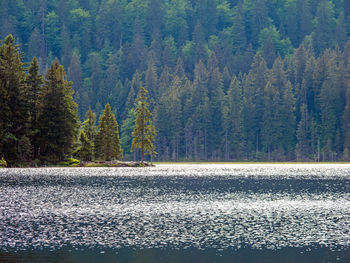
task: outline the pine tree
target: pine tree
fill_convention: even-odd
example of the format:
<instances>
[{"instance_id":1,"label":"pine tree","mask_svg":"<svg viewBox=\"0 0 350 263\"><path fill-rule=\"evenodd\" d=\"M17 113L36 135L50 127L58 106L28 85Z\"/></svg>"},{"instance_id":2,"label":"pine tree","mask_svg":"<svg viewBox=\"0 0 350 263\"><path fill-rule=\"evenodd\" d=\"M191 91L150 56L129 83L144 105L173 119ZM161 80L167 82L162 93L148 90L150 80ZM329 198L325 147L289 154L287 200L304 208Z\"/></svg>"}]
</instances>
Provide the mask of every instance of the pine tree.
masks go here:
<instances>
[{"instance_id":1,"label":"pine tree","mask_svg":"<svg viewBox=\"0 0 350 263\"><path fill-rule=\"evenodd\" d=\"M73 99L73 94L72 83L66 80L66 75L63 66L56 61L51 66L46 75L46 79L40 95L38 125L39 131L40 154L42 159L51 162L55 162L64 160L66 154L70 154L72 150L73 144L77 133L78 123L77 105Z\"/></svg>"},{"instance_id":2,"label":"pine tree","mask_svg":"<svg viewBox=\"0 0 350 263\"><path fill-rule=\"evenodd\" d=\"M89 109L85 116L85 118L86 118L81 127L82 128L80 132L79 139L80 146L78 148L75 152L74 155L85 161L90 161L94 159L95 154L95 146L94 142L97 134L97 128L95 124L96 122L96 116L92 111L90 106Z\"/></svg>"},{"instance_id":3,"label":"pine tree","mask_svg":"<svg viewBox=\"0 0 350 263\"><path fill-rule=\"evenodd\" d=\"M136 100L136 105L135 112L136 110L135 128L132 134L133 138L131 151L133 151L138 147L141 151L141 162L143 163L145 154L150 154L152 155L156 153L153 143L156 133L155 127L153 126L151 116L152 118L152 113L148 110L147 95L148 91L145 88L141 87L140 88L139 94Z\"/></svg>"},{"instance_id":4,"label":"pine tree","mask_svg":"<svg viewBox=\"0 0 350 263\"><path fill-rule=\"evenodd\" d=\"M123 121L123 123L121 127L121 134L122 134L121 138L121 142L124 154L130 154L130 150L132 145L132 133L135 127L135 120L136 116L135 111L134 109L130 109L128 112L127 118Z\"/></svg>"},{"instance_id":5,"label":"pine tree","mask_svg":"<svg viewBox=\"0 0 350 263\"><path fill-rule=\"evenodd\" d=\"M309 35L312 31L312 15L310 9L310 1L308 0L297 0L297 11L298 31L298 40L300 44L306 36Z\"/></svg>"},{"instance_id":6,"label":"pine tree","mask_svg":"<svg viewBox=\"0 0 350 263\"><path fill-rule=\"evenodd\" d=\"M346 43L347 40L346 25L344 14L345 13L341 12L336 22L336 28L335 37L340 48L343 48Z\"/></svg>"},{"instance_id":7,"label":"pine tree","mask_svg":"<svg viewBox=\"0 0 350 263\"><path fill-rule=\"evenodd\" d=\"M307 110L307 106L303 103L300 108L300 115L301 117L298 126L296 134L298 143L297 142L296 148L297 160L301 160L306 159L311 150L311 132L310 125L309 114Z\"/></svg>"},{"instance_id":8,"label":"pine tree","mask_svg":"<svg viewBox=\"0 0 350 263\"><path fill-rule=\"evenodd\" d=\"M279 90L276 86L272 85L270 81L266 85L264 93L264 104L266 105L264 111L262 127L261 136L262 144L265 150L268 154L268 159L271 160L271 154L273 154L275 150L281 149L281 142L280 140L282 136L281 125L281 112L280 108L281 102Z\"/></svg>"},{"instance_id":9,"label":"pine tree","mask_svg":"<svg viewBox=\"0 0 350 263\"><path fill-rule=\"evenodd\" d=\"M85 116L86 119L85 120L82 125L82 128L85 133L85 134L89 140L94 141L97 133L96 120L96 115L91 109L91 107L89 107L89 109Z\"/></svg>"},{"instance_id":10,"label":"pine tree","mask_svg":"<svg viewBox=\"0 0 350 263\"><path fill-rule=\"evenodd\" d=\"M193 39L194 49L194 55L195 63L197 63L201 60L206 61L207 57L207 51L205 47L205 37L204 35L202 26L200 22L198 21L194 29L192 39Z\"/></svg>"},{"instance_id":11,"label":"pine tree","mask_svg":"<svg viewBox=\"0 0 350 263\"><path fill-rule=\"evenodd\" d=\"M92 141L88 138L83 129L80 133L79 140L81 145L75 153L76 156L85 161L90 161L93 159L94 151L94 145Z\"/></svg>"},{"instance_id":12,"label":"pine tree","mask_svg":"<svg viewBox=\"0 0 350 263\"><path fill-rule=\"evenodd\" d=\"M271 36L267 36L269 37L266 39L264 44L262 48L262 55L266 62L268 68L271 68L276 58L276 52L274 44L271 38Z\"/></svg>"},{"instance_id":13,"label":"pine tree","mask_svg":"<svg viewBox=\"0 0 350 263\"><path fill-rule=\"evenodd\" d=\"M317 9L316 21L316 25L314 37L314 45L316 53L320 54L327 48L332 46L334 42L334 34L335 24L333 19L334 15L334 6L332 2L325 0L319 2Z\"/></svg>"},{"instance_id":14,"label":"pine tree","mask_svg":"<svg viewBox=\"0 0 350 263\"><path fill-rule=\"evenodd\" d=\"M238 159L242 156L244 147L243 121L242 118L243 105L242 96L242 86L239 80L235 77L233 77L228 92L227 96L228 100L228 108L230 114L228 124L228 132L227 136L230 143L230 152L232 152L234 159Z\"/></svg>"},{"instance_id":15,"label":"pine tree","mask_svg":"<svg viewBox=\"0 0 350 263\"><path fill-rule=\"evenodd\" d=\"M15 45L15 40L12 35L8 35L0 47L0 119L0 155L5 157L9 164L12 165L19 161L20 156L18 154L20 145L18 143L21 137L28 133L29 118L28 101L27 93L28 89L25 80L24 64L22 61L22 55L19 50L19 46Z\"/></svg>"},{"instance_id":16,"label":"pine tree","mask_svg":"<svg viewBox=\"0 0 350 263\"><path fill-rule=\"evenodd\" d=\"M108 161L115 160L122 160L123 154L120 143L118 125L114 114L112 113L110 104L107 103L103 112L100 118L100 123L99 130L96 136L95 144L96 158L102 160Z\"/></svg>"},{"instance_id":17,"label":"pine tree","mask_svg":"<svg viewBox=\"0 0 350 263\"><path fill-rule=\"evenodd\" d=\"M75 52L73 52L73 53L68 70L68 78L73 84L73 88L75 92L74 94L74 98L78 105L79 109L79 112L82 116L83 112L81 100L82 88L82 72L81 68L79 55Z\"/></svg>"},{"instance_id":18,"label":"pine tree","mask_svg":"<svg viewBox=\"0 0 350 263\"><path fill-rule=\"evenodd\" d=\"M281 117L280 115L281 121L281 135L280 140L283 148L286 153L293 153L293 151L295 144L296 119L295 114L295 100L293 92L291 83L288 81L283 87L280 94L281 96Z\"/></svg>"},{"instance_id":19,"label":"pine tree","mask_svg":"<svg viewBox=\"0 0 350 263\"><path fill-rule=\"evenodd\" d=\"M239 3L236 10L233 22L232 29L232 34L234 49L233 51L235 52L239 50L243 52L246 47L247 43L246 35L246 31L244 17L243 11L241 2Z\"/></svg>"},{"instance_id":20,"label":"pine tree","mask_svg":"<svg viewBox=\"0 0 350 263\"><path fill-rule=\"evenodd\" d=\"M28 103L30 118L30 132L29 137L30 135L31 142L34 148L34 157L36 157L38 148L39 147L38 142L38 132L39 132L37 123L38 119L39 107L39 97L42 87L43 82L43 78L41 74L40 76L39 69L38 61L35 56L31 63L28 71L28 75L26 77L26 81L28 88L27 95Z\"/></svg>"}]
</instances>

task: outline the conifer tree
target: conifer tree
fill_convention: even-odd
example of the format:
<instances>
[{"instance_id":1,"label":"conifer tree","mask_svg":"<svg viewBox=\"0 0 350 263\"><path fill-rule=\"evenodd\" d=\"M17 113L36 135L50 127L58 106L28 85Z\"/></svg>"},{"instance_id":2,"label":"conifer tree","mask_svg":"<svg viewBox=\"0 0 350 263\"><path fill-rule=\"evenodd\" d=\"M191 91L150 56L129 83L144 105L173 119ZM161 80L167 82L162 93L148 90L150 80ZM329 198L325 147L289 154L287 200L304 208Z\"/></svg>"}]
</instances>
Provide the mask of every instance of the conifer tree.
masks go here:
<instances>
[{"instance_id":1,"label":"conifer tree","mask_svg":"<svg viewBox=\"0 0 350 263\"><path fill-rule=\"evenodd\" d=\"M79 140L81 145L75 153L75 155L79 157L82 160L86 161L90 161L93 159L94 151L94 145L92 141L88 139L87 135L85 133L83 129L80 133Z\"/></svg>"},{"instance_id":2,"label":"conifer tree","mask_svg":"<svg viewBox=\"0 0 350 263\"><path fill-rule=\"evenodd\" d=\"M40 151L41 158L47 161L52 162L62 161L65 157L65 155L71 153L73 144L77 133L78 123L77 105L73 99L73 94L72 83L66 80L66 74L62 65L61 65L56 61L51 66L46 75L46 79L40 95L40 108L38 120Z\"/></svg>"},{"instance_id":3,"label":"conifer tree","mask_svg":"<svg viewBox=\"0 0 350 263\"><path fill-rule=\"evenodd\" d=\"M79 113L83 114L81 95L83 91L82 90L82 72L81 68L79 54L78 56L77 52L73 52L73 53L68 70L68 74L67 75L69 80L72 81L74 90L75 91L74 98L78 105Z\"/></svg>"},{"instance_id":4,"label":"conifer tree","mask_svg":"<svg viewBox=\"0 0 350 263\"><path fill-rule=\"evenodd\" d=\"M247 43L246 34L246 30L242 5L243 4L239 3L238 4L233 21L232 30L232 34L234 49L235 52L239 50L242 51L246 48Z\"/></svg>"},{"instance_id":5,"label":"conifer tree","mask_svg":"<svg viewBox=\"0 0 350 263\"><path fill-rule=\"evenodd\" d=\"M9 165L12 165L18 161L20 157L18 154L19 150L19 140L28 133L28 124L29 116L28 107L27 88L25 80L24 64L22 61L22 55L19 50L19 46L15 45L15 40L12 35L8 35L0 47L0 155L2 156L8 161Z\"/></svg>"},{"instance_id":6,"label":"conifer tree","mask_svg":"<svg viewBox=\"0 0 350 263\"><path fill-rule=\"evenodd\" d=\"M333 20L334 14L334 4L330 1L323 0L318 3L316 18L316 25L314 37L314 45L315 49L318 54L322 53L327 47L331 47L334 42L334 34L335 24Z\"/></svg>"},{"instance_id":7,"label":"conifer tree","mask_svg":"<svg viewBox=\"0 0 350 263\"><path fill-rule=\"evenodd\" d=\"M135 128L132 134L133 138L131 151L133 151L137 148L139 148L141 152L141 162L143 163L145 154L149 154L152 155L156 153L153 143L156 133L155 127L153 125L151 117L152 117L152 113L148 110L147 95L148 91L145 88L141 87L140 88L139 94L136 100L136 105L135 112L136 110Z\"/></svg>"},{"instance_id":8,"label":"conifer tree","mask_svg":"<svg viewBox=\"0 0 350 263\"><path fill-rule=\"evenodd\" d=\"M90 161L94 159L95 147L94 143L97 132L97 128L95 124L96 122L96 116L92 111L90 106L89 109L85 116L86 118L82 125L82 130L80 131L79 140L80 145L76 151L75 150L74 155L85 161Z\"/></svg>"},{"instance_id":9,"label":"conifer tree","mask_svg":"<svg viewBox=\"0 0 350 263\"><path fill-rule=\"evenodd\" d=\"M102 160L108 161L115 160L122 160L123 154L120 143L118 125L115 116L111 110L111 107L109 103L107 103L103 112L100 118L100 125L99 130L96 136L95 145L96 158Z\"/></svg>"},{"instance_id":10,"label":"conifer tree","mask_svg":"<svg viewBox=\"0 0 350 263\"><path fill-rule=\"evenodd\" d=\"M244 143L243 125L242 114L243 109L242 100L242 87L240 81L234 76L229 87L227 98L228 96L228 107L230 114L228 125L229 130L227 135L230 143L231 152L234 154L234 158L239 158L242 154Z\"/></svg>"},{"instance_id":11,"label":"conifer tree","mask_svg":"<svg viewBox=\"0 0 350 263\"><path fill-rule=\"evenodd\" d=\"M121 138L121 142L124 154L125 153L126 154L130 153L130 151L132 143L132 133L135 127L135 118L136 118L134 109L130 109L128 112L127 118L124 121L121 127L121 134L122 134Z\"/></svg>"},{"instance_id":12,"label":"conifer tree","mask_svg":"<svg viewBox=\"0 0 350 263\"><path fill-rule=\"evenodd\" d=\"M300 108L301 114L300 112L301 118L299 122L296 134L298 143L297 142L296 148L297 160L304 159L305 159L310 152L311 146L311 132L310 125L309 114L307 110L307 106L303 103Z\"/></svg>"},{"instance_id":13,"label":"conifer tree","mask_svg":"<svg viewBox=\"0 0 350 263\"><path fill-rule=\"evenodd\" d=\"M88 139L93 142L95 139L97 133L96 120L96 115L91 109L91 107L89 107L89 109L85 116L86 119L85 120L82 125L83 130L85 133Z\"/></svg>"},{"instance_id":14,"label":"conifer tree","mask_svg":"<svg viewBox=\"0 0 350 263\"><path fill-rule=\"evenodd\" d=\"M27 87L28 85L27 94L28 103L30 118L30 132L29 136L33 145L34 149L34 159L37 155L38 145L38 132L39 132L37 123L38 119L39 107L39 97L41 90L43 82L43 78L39 71L39 66L38 61L36 57L34 57L30 65L26 79Z\"/></svg>"}]
</instances>

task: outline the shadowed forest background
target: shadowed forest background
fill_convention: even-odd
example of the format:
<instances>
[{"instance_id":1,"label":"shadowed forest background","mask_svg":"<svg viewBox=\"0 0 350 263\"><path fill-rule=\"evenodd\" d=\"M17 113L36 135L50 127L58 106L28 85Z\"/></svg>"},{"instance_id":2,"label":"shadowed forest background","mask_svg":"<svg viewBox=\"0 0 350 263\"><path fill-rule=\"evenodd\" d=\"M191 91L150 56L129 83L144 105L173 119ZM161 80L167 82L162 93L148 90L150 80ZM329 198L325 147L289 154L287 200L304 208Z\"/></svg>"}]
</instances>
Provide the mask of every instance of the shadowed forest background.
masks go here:
<instances>
[{"instance_id":1,"label":"shadowed forest background","mask_svg":"<svg viewBox=\"0 0 350 263\"><path fill-rule=\"evenodd\" d=\"M350 2L341 0L240 0L67 0L0 0L0 40L12 33L25 57L25 61L31 61L34 56L38 58L41 73L45 74L52 62L58 59L67 71L67 79L73 82L74 98L82 121L90 106L97 116L101 114L106 103L110 104L120 126L121 140L125 157L130 159L131 135L134 115L132 110L140 86L144 86L149 92L149 101L157 134L156 140L157 160L163 161L194 160L230 161L235 160L283 161L287 160L322 161L349 160L350 156L350 37Z\"/></svg>"}]
</instances>

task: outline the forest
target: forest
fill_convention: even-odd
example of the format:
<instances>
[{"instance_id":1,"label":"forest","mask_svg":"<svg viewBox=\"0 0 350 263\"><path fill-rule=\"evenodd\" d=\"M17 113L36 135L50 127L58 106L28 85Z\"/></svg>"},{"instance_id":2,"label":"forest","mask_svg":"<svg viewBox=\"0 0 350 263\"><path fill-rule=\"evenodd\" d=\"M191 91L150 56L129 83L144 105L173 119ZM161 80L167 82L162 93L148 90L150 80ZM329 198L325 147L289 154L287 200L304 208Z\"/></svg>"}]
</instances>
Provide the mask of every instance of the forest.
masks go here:
<instances>
[{"instance_id":1,"label":"forest","mask_svg":"<svg viewBox=\"0 0 350 263\"><path fill-rule=\"evenodd\" d=\"M24 60L22 80L28 78L35 57L38 76L61 70L61 80L71 83L71 89L66 90L75 100L66 100L68 109L76 104L76 121L83 123L90 106L99 121L108 103L118 123L124 159L133 159L131 133L135 124L135 101L141 86L149 91L149 106L157 135L155 139L156 161L350 161L350 35L350 1L339 0L115 0L0 0L0 40L12 33ZM81 144L82 137L77 124L74 133L70 134L60 143L63 154L65 145ZM26 113L17 112L9 122L17 122L19 128ZM0 145L0 157L7 149L2 141ZM0 82L0 104L5 102ZM39 76L39 87L47 85ZM12 134L17 146L21 138ZM21 149L17 147L12 154L18 156ZM0 134L4 137L4 126L0 126ZM63 68L67 70L67 76L62 75ZM41 123L53 121L49 117ZM7 121L1 120L0 125L5 125Z\"/></svg>"}]
</instances>

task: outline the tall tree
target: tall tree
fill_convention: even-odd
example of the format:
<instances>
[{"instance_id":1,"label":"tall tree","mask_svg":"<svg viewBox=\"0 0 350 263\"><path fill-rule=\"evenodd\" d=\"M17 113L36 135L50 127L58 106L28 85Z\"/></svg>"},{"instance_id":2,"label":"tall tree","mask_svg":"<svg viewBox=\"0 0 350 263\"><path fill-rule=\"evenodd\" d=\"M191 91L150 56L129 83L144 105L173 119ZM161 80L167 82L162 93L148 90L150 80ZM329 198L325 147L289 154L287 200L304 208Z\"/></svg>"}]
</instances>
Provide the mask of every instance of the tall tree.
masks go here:
<instances>
[{"instance_id":1,"label":"tall tree","mask_svg":"<svg viewBox=\"0 0 350 263\"><path fill-rule=\"evenodd\" d=\"M27 90L26 80L24 70L24 64L22 61L22 56L19 49L19 46L15 45L15 40L12 35L8 35L0 47L0 117L0 155L4 156L7 161L11 165L18 161L20 157L18 153L20 145L19 144L20 139L27 134L28 128L28 122L29 118Z\"/></svg>"},{"instance_id":2,"label":"tall tree","mask_svg":"<svg viewBox=\"0 0 350 263\"><path fill-rule=\"evenodd\" d=\"M96 118L96 114L91 110L91 107L89 107L89 109L86 114L85 117L86 118L82 125L82 129L85 133L87 137L90 141L94 142L97 134Z\"/></svg>"},{"instance_id":3,"label":"tall tree","mask_svg":"<svg viewBox=\"0 0 350 263\"><path fill-rule=\"evenodd\" d=\"M244 17L243 11L241 2L237 5L236 10L232 27L232 35L233 39L234 51L235 52L238 50L242 51L246 48L247 42L246 31Z\"/></svg>"},{"instance_id":4,"label":"tall tree","mask_svg":"<svg viewBox=\"0 0 350 263\"><path fill-rule=\"evenodd\" d=\"M297 0L297 11L298 31L298 40L300 44L306 36L309 35L312 31L312 16L310 8L310 1L308 0Z\"/></svg>"},{"instance_id":5,"label":"tall tree","mask_svg":"<svg viewBox=\"0 0 350 263\"><path fill-rule=\"evenodd\" d=\"M68 70L68 78L73 84L74 94L74 98L78 105L78 110L81 115L83 114L82 103L81 96L83 92L82 88L82 73L79 55L75 52L73 52L73 53Z\"/></svg>"},{"instance_id":6,"label":"tall tree","mask_svg":"<svg viewBox=\"0 0 350 263\"><path fill-rule=\"evenodd\" d=\"M230 117L229 115L229 120L227 134L230 145L229 149L232 154L234 159L238 159L242 156L244 147L245 140L243 130L243 122L242 115L243 111L242 88L241 82L235 77L233 77L227 94Z\"/></svg>"},{"instance_id":7,"label":"tall tree","mask_svg":"<svg viewBox=\"0 0 350 263\"><path fill-rule=\"evenodd\" d=\"M156 135L156 131L151 119L152 115L148 108L147 95L148 91L145 88L141 87L140 88L139 94L136 100L136 104L135 113L136 111L135 128L132 134L133 138L131 151L133 151L137 148L139 148L141 152L141 162L143 163L145 154L150 154L152 155L156 153L155 148L153 144L154 138Z\"/></svg>"},{"instance_id":8,"label":"tall tree","mask_svg":"<svg viewBox=\"0 0 350 263\"><path fill-rule=\"evenodd\" d=\"M30 118L30 133L29 131L31 141L34 148L34 158L37 157L38 149L38 139L39 141L38 134L38 128L37 120L38 122L39 104L39 98L42 87L43 82L43 78L39 71L39 66L38 61L35 56L31 63L28 71L28 75L26 77L26 82L28 87L27 94L28 103Z\"/></svg>"},{"instance_id":9,"label":"tall tree","mask_svg":"<svg viewBox=\"0 0 350 263\"><path fill-rule=\"evenodd\" d=\"M38 125L40 132L40 152L41 158L45 161L53 162L62 161L66 155L71 153L74 141L77 133L78 124L77 104L74 102L73 97L74 92L72 88L72 83L66 80L66 74L62 65L61 65L56 61L51 66L46 75L46 79L40 95L40 107L38 119Z\"/></svg>"},{"instance_id":10,"label":"tall tree","mask_svg":"<svg viewBox=\"0 0 350 263\"><path fill-rule=\"evenodd\" d=\"M132 133L135 127L135 120L136 116L135 111L134 109L130 109L128 112L127 118L123 121L123 123L121 127L121 134L122 134L121 138L121 142L124 154L130 154L130 150L132 145Z\"/></svg>"},{"instance_id":11,"label":"tall tree","mask_svg":"<svg viewBox=\"0 0 350 263\"><path fill-rule=\"evenodd\" d=\"M315 49L318 54L322 53L326 48L333 46L334 40L335 23L334 18L334 6L332 2L325 0L319 2L317 9L316 21L316 25L314 37L314 45Z\"/></svg>"},{"instance_id":12,"label":"tall tree","mask_svg":"<svg viewBox=\"0 0 350 263\"><path fill-rule=\"evenodd\" d=\"M98 132L96 136L95 144L96 158L107 161L115 160L122 160L123 156L122 148L121 148L119 136L118 124L116 120L115 116L111 110L111 107L109 103L107 103L103 112L100 118L100 127Z\"/></svg>"}]
</instances>

